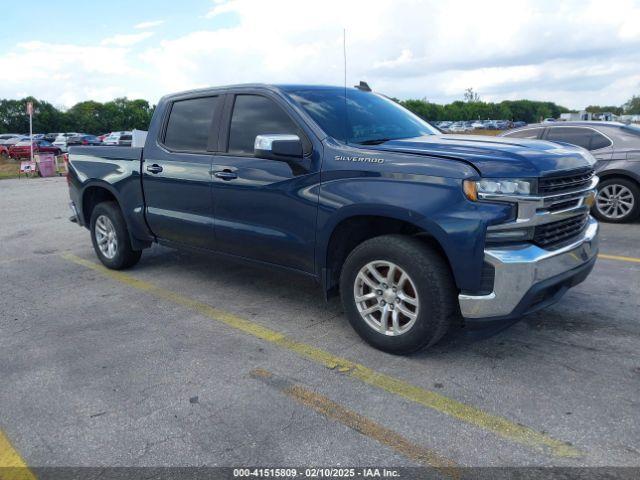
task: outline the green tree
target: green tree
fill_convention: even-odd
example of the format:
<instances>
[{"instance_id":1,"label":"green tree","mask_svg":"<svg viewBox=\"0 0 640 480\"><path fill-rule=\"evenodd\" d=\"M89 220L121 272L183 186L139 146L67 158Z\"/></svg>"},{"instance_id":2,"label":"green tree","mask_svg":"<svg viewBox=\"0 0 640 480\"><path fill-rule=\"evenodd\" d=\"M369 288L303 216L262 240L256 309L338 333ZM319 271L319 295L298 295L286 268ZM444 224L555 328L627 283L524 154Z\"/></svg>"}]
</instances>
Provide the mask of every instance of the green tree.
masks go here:
<instances>
[{"instance_id":1,"label":"green tree","mask_svg":"<svg viewBox=\"0 0 640 480\"><path fill-rule=\"evenodd\" d=\"M609 112L618 115L622 114L624 109L622 106L603 106L591 105L585 108L586 111L592 113L604 113Z\"/></svg>"},{"instance_id":2,"label":"green tree","mask_svg":"<svg viewBox=\"0 0 640 480\"><path fill-rule=\"evenodd\" d=\"M638 96L634 95L632 98L627 101L624 105L624 113L633 115L640 114L640 96Z\"/></svg>"},{"instance_id":3,"label":"green tree","mask_svg":"<svg viewBox=\"0 0 640 480\"><path fill-rule=\"evenodd\" d=\"M474 91L473 88L467 88L464 93L464 101L468 103L475 103L480 101L480 98L477 92Z\"/></svg>"}]
</instances>

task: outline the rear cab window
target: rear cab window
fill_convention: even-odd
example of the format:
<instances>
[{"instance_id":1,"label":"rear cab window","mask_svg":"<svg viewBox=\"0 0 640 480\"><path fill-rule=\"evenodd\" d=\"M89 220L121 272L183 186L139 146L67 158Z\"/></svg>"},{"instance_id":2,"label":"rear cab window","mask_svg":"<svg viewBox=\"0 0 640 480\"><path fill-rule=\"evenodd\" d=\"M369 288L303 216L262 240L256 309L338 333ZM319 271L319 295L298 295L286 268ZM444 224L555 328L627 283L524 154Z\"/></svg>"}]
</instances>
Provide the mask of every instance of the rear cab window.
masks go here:
<instances>
[{"instance_id":1,"label":"rear cab window","mask_svg":"<svg viewBox=\"0 0 640 480\"><path fill-rule=\"evenodd\" d=\"M191 152L206 152L208 148L209 137L215 112L218 104L218 96L209 96L173 101L166 126L163 143L169 150Z\"/></svg>"}]
</instances>

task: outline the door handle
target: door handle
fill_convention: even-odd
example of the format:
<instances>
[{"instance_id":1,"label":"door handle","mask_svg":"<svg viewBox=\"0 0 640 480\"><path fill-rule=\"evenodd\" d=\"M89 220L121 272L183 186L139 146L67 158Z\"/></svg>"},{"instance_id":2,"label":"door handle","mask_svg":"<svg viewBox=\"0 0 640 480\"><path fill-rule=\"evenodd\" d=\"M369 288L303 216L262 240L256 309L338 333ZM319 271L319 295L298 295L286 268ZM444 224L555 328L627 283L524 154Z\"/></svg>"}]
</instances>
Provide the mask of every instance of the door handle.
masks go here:
<instances>
[{"instance_id":1,"label":"door handle","mask_svg":"<svg viewBox=\"0 0 640 480\"><path fill-rule=\"evenodd\" d=\"M237 178L237 174L235 173L230 170L224 169L226 170L214 172L214 176L216 177L226 181L232 180Z\"/></svg>"},{"instance_id":2,"label":"door handle","mask_svg":"<svg viewBox=\"0 0 640 480\"><path fill-rule=\"evenodd\" d=\"M155 174L159 173L163 171L163 167L157 164L152 164L154 165L148 165L146 168L147 171L151 173Z\"/></svg>"}]
</instances>

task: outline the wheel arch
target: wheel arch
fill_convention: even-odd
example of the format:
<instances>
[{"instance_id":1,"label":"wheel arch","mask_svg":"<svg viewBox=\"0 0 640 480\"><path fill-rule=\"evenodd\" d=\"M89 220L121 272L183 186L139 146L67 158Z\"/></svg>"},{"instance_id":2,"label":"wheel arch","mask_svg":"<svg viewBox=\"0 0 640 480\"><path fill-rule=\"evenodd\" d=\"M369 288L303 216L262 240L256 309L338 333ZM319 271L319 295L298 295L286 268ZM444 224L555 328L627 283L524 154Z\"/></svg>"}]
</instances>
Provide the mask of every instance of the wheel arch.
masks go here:
<instances>
[{"instance_id":1,"label":"wheel arch","mask_svg":"<svg viewBox=\"0 0 640 480\"><path fill-rule=\"evenodd\" d=\"M122 211L117 193L112 186L105 182L96 181L86 185L82 192L80 210L82 215L83 225L88 228L90 225L91 215L96 205L105 201L112 201L116 203Z\"/></svg>"},{"instance_id":2,"label":"wheel arch","mask_svg":"<svg viewBox=\"0 0 640 480\"><path fill-rule=\"evenodd\" d=\"M340 214L334 218L332 223L319 232L318 264L322 285L326 298L330 298L338 293L339 279L344 262L353 249L366 240L387 234L403 234L419 238L426 244L437 250L451 268L448 255L443 245L443 241L445 234L437 225L431 223L423 217L407 209L372 206L372 208L352 210L347 207Z\"/></svg>"},{"instance_id":3,"label":"wheel arch","mask_svg":"<svg viewBox=\"0 0 640 480\"><path fill-rule=\"evenodd\" d=\"M601 183L614 178L618 178L633 181L640 189L640 174L636 174L636 173L629 170L619 169L613 169L611 170L605 170L597 173Z\"/></svg>"},{"instance_id":4,"label":"wheel arch","mask_svg":"<svg viewBox=\"0 0 640 480\"><path fill-rule=\"evenodd\" d=\"M82 191L80 198L80 206L79 210L82 217L83 224L86 228L90 228L91 215L95 206L102 202L108 201L112 201L116 203L122 214L126 224L132 247L140 250L147 248L151 245L150 241L137 238L134 234L134 229L130 219L125 213L117 191L112 185L106 182L98 180L88 183Z\"/></svg>"}]
</instances>

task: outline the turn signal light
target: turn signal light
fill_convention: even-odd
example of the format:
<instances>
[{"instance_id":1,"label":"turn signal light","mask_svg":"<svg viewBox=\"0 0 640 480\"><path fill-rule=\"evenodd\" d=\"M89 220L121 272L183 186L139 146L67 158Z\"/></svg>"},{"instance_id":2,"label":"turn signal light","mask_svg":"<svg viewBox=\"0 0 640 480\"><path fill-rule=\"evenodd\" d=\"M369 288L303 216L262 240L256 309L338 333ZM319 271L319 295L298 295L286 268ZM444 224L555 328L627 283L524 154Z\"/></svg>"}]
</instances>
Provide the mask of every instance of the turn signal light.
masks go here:
<instances>
[{"instance_id":1,"label":"turn signal light","mask_svg":"<svg viewBox=\"0 0 640 480\"><path fill-rule=\"evenodd\" d=\"M463 180L463 190L466 197L470 200L476 202L478 199L477 182L470 180Z\"/></svg>"}]
</instances>

